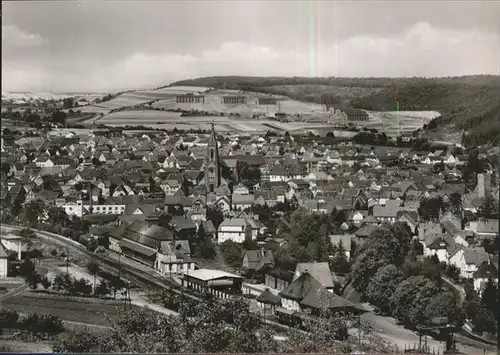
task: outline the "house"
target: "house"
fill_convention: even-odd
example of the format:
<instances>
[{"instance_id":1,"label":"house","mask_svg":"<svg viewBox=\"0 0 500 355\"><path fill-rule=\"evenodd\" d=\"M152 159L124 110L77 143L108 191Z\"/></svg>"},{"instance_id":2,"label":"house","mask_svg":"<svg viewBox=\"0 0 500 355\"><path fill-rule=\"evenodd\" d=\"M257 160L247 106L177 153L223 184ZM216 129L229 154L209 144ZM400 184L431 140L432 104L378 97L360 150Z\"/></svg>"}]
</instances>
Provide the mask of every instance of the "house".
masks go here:
<instances>
[{"instance_id":1,"label":"house","mask_svg":"<svg viewBox=\"0 0 500 355\"><path fill-rule=\"evenodd\" d=\"M380 200L378 205L373 206L373 216L380 222L388 222L395 223L397 218L398 213L401 209L400 205L400 201L396 200L385 200L381 201Z\"/></svg>"},{"instance_id":2,"label":"house","mask_svg":"<svg viewBox=\"0 0 500 355\"><path fill-rule=\"evenodd\" d=\"M247 187L241 183L239 184L233 189L233 193L237 195L249 195L250 191L248 187Z\"/></svg>"},{"instance_id":3,"label":"house","mask_svg":"<svg viewBox=\"0 0 500 355\"><path fill-rule=\"evenodd\" d=\"M264 267L269 266L274 266L274 258L271 250L267 250L263 248L255 250L247 250L244 256L242 265L246 270L251 271L258 271Z\"/></svg>"},{"instance_id":4,"label":"house","mask_svg":"<svg viewBox=\"0 0 500 355\"><path fill-rule=\"evenodd\" d=\"M489 264L490 262L489 256L483 247L469 247L461 249L452 256L450 258L449 263L454 265L460 269L460 276L464 278L472 279L474 274L484 263Z\"/></svg>"},{"instance_id":5,"label":"house","mask_svg":"<svg viewBox=\"0 0 500 355\"><path fill-rule=\"evenodd\" d=\"M305 272L307 272L313 276L321 285L323 287L330 292L333 292L334 288L333 280L331 271L327 262L314 262L312 263L298 263L295 270L294 279L295 280L301 276Z\"/></svg>"},{"instance_id":6,"label":"house","mask_svg":"<svg viewBox=\"0 0 500 355\"><path fill-rule=\"evenodd\" d=\"M417 232L418 223L419 219L418 212L410 211L399 211L397 214L397 221L406 223L410 228L411 232L415 235Z\"/></svg>"},{"instance_id":7,"label":"house","mask_svg":"<svg viewBox=\"0 0 500 355\"><path fill-rule=\"evenodd\" d=\"M172 241L174 238L173 234L170 230L157 225L142 221L135 221L126 226L119 242L120 249L126 256L153 267L156 261L156 255L161 246L161 241Z\"/></svg>"},{"instance_id":8,"label":"house","mask_svg":"<svg viewBox=\"0 0 500 355\"><path fill-rule=\"evenodd\" d=\"M259 271L264 275L264 284L268 287L275 290L281 291L289 285L293 280L294 276L294 272L287 270L285 270L268 265L263 268Z\"/></svg>"},{"instance_id":9,"label":"house","mask_svg":"<svg viewBox=\"0 0 500 355\"><path fill-rule=\"evenodd\" d=\"M311 313L315 315L319 315L321 311L328 310L332 312L339 312L343 311L350 312L358 312L362 308L331 292L330 292L323 287L320 282L313 277L307 270L304 270L298 278L297 278L288 286L279 293L281 300L281 307L285 310L295 312Z\"/></svg>"},{"instance_id":10,"label":"house","mask_svg":"<svg viewBox=\"0 0 500 355\"><path fill-rule=\"evenodd\" d=\"M29 240L28 240L21 236L13 234L2 234L0 237L0 242L4 248L10 251L17 253L17 259L22 260L29 246Z\"/></svg>"},{"instance_id":11,"label":"house","mask_svg":"<svg viewBox=\"0 0 500 355\"><path fill-rule=\"evenodd\" d=\"M8 257L9 257L6 251L6 249L3 245L1 241L0 244L0 279L4 279L7 278L8 274Z\"/></svg>"},{"instance_id":12,"label":"house","mask_svg":"<svg viewBox=\"0 0 500 355\"><path fill-rule=\"evenodd\" d=\"M236 243L242 243L247 240L252 240L252 234L251 226L242 218L228 218L223 221L219 226L217 235L219 245L227 240L231 240Z\"/></svg>"},{"instance_id":13,"label":"house","mask_svg":"<svg viewBox=\"0 0 500 355\"><path fill-rule=\"evenodd\" d=\"M156 255L155 268L163 274L181 274L195 269L195 265L190 256L189 242L185 241L160 241L160 247Z\"/></svg>"},{"instance_id":14,"label":"house","mask_svg":"<svg viewBox=\"0 0 500 355\"><path fill-rule=\"evenodd\" d=\"M254 204L254 200L255 196L253 195L248 194L244 195L238 194L233 193L232 198L232 209L235 210L240 210L242 211L251 208Z\"/></svg>"},{"instance_id":15,"label":"house","mask_svg":"<svg viewBox=\"0 0 500 355\"><path fill-rule=\"evenodd\" d=\"M473 232L476 238L480 240L488 239L492 241L498 236L499 226L499 219L481 219L477 221L470 221L465 229Z\"/></svg>"},{"instance_id":16,"label":"house","mask_svg":"<svg viewBox=\"0 0 500 355\"><path fill-rule=\"evenodd\" d=\"M439 234L428 234L422 243L424 247L424 256L430 256L437 255L440 262L448 262L450 255L450 250L455 251L456 243L451 237L446 234L441 233Z\"/></svg>"},{"instance_id":17,"label":"house","mask_svg":"<svg viewBox=\"0 0 500 355\"><path fill-rule=\"evenodd\" d=\"M195 237L197 232L197 226L192 219L189 219L182 216L175 216L169 221L169 226L174 235L176 240L189 240Z\"/></svg>"},{"instance_id":18,"label":"house","mask_svg":"<svg viewBox=\"0 0 500 355\"><path fill-rule=\"evenodd\" d=\"M264 292L263 292L256 298L257 304L263 311L264 315L265 318L266 314L266 311L270 310L270 314L273 314L275 309L281 305L281 299L279 295L272 292L270 288L265 288Z\"/></svg>"}]
</instances>

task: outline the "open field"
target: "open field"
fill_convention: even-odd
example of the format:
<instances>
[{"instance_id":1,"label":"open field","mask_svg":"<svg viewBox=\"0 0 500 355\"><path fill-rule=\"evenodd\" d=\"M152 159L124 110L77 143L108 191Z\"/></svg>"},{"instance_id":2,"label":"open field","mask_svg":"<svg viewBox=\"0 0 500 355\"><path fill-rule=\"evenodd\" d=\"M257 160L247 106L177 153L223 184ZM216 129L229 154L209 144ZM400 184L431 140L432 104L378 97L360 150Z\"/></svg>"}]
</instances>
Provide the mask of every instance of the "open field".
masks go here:
<instances>
[{"instance_id":1,"label":"open field","mask_svg":"<svg viewBox=\"0 0 500 355\"><path fill-rule=\"evenodd\" d=\"M3 301L3 306L21 313L26 313L49 314L57 316L62 320L101 325L110 325L119 312L123 310L123 305L118 305L98 303L92 303L60 298L56 299L30 297L29 291L25 293L8 299Z\"/></svg>"},{"instance_id":2,"label":"open field","mask_svg":"<svg viewBox=\"0 0 500 355\"><path fill-rule=\"evenodd\" d=\"M325 122L312 121L314 117L322 117L326 119L327 114L310 112L304 115L304 121L282 122L270 119L254 119L242 117L211 116L182 117L179 112L153 110L142 110L137 109L111 113L102 117L96 123L112 126L141 125L162 129L172 130L176 128L180 130L198 129L209 130L213 121L216 129L221 132L249 132L256 133L267 132L268 130L280 132L291 131L334 130L333 125ZM440 114L435 112L400 111L402 112L368 112L371 121L362 124L369 128L374 128L392 137L403 133L409 133L421 127ZM94 123L93 118L86 123ZM354 135L349 131L349 136ZM312 105L312 110L316 107Z\"/></svg>"},{"instance_id":3,"label":"open field","mask_svg":"<svg viewBox=\"0 0 500 355\"><path fill-rule=\"evenodd\" d=\"M392 111L386 112L368 112L370 117L370 122L365 126L369 128L374 128L381 132L385 132L389 137L395 137L401 134L408 134L428 123L434 118L440 116L440 113L433 111L400 111L398 112Z\"/></svg>"}]
</instances>

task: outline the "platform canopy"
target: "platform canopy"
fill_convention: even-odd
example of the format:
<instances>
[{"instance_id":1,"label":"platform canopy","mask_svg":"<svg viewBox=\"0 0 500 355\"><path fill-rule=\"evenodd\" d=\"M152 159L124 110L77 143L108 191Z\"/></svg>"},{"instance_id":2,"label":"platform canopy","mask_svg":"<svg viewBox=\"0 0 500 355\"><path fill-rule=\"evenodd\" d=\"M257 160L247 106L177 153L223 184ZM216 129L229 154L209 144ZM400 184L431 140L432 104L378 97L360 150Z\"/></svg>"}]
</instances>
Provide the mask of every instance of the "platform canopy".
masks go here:
<instances>
[{"instance_id":1,"label":"platform canopy","mask_svg":"<svg viewBox=\"0 0 500 355\"><path fill-rule=\"evenodd\" d=\"M192 279L196 279L205 282L213 281L223 279L238 279L242 280L243 278L241 276L223 271L219 270L211 269L200 269L196 270L192 270L184 272L184 277Z\"/></svg>"}]
</instances>

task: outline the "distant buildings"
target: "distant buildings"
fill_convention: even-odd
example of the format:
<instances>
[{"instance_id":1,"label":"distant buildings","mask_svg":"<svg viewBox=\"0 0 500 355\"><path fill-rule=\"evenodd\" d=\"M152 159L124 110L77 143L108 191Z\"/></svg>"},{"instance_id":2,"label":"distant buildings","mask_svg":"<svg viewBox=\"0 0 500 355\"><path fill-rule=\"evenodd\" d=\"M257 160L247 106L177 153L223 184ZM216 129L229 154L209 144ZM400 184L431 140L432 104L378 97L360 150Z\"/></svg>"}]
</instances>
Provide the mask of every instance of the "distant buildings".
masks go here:
<instances>
[{"instance_id":1,"label":"distant buildings","mask_svg":"<svg viewBox=\"0 0 500 355\"><path fill-rule=\"evenodd\" d=\"M202 95L184 94L186 95L180 95L176 96L176 103L205 103L205 97Z\"/></svg>"},{"instance_id":2,"label":"distant buildings","mask_svg":"<svg viewBox=\"0 0 500 355\"><path fill-rule=\"evenodd\" d=\"M363 122L369 120L368 114L364 111L359 109L347 108L329 108L329 112L333 114L335 119L342 122Z\"/></svg>"},{"instance_id":3,"label":"distant buildings","mask_svg":"<svg viewBox=\"0 0 500 355\"><path fill-rule=\"evenodd\" d=\"M242 96L224 96L223 99L223 103L226 104L245 104L246 100L246 97Z\"/></svg>"},{"instance_id":4,"label":"distant buildings","mask_svg":"<svg viewBox=\"0 0 500 355\"><path fill-rule=\"evenodd\" d=\"M277 105L278 100L275 98L258 98L258 105L264 105L262 106L269 105Z\"/></svg>"}]
</instances>

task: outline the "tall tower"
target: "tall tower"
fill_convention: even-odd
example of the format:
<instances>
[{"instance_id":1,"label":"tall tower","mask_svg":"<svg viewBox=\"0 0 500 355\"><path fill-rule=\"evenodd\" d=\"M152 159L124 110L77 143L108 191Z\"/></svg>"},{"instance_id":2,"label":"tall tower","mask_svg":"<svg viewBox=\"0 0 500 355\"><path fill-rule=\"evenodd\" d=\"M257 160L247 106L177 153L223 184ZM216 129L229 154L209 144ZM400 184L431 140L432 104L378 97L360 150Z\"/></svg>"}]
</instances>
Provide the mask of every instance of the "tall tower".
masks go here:
<instances>
[{"instance_id":1,"label":"tall tower","mask_svg":"<svg viewBox=\"0 0 500 355\"><path fill-rule=\"evenodd\" d=\"M481 198L485 198L485 197L490 195L491 193L491 175L489 174L482 173L477 175L477 189L478 197Z\"/></svg>"},{"instance_id":2,"label":"tall tower","mask_svg":"<svg viewBox=\"0 0 500 355\"><path fill-rule=\"evenodd\" d=\"M212 123L212 129L207 148L207 158L205 166L205 183L207 188L209 192L213 192L216 187L220 187L221 183L221 177L219 157L218 144L214 126L214 123Z\"/></svg>"}]
</instances>

